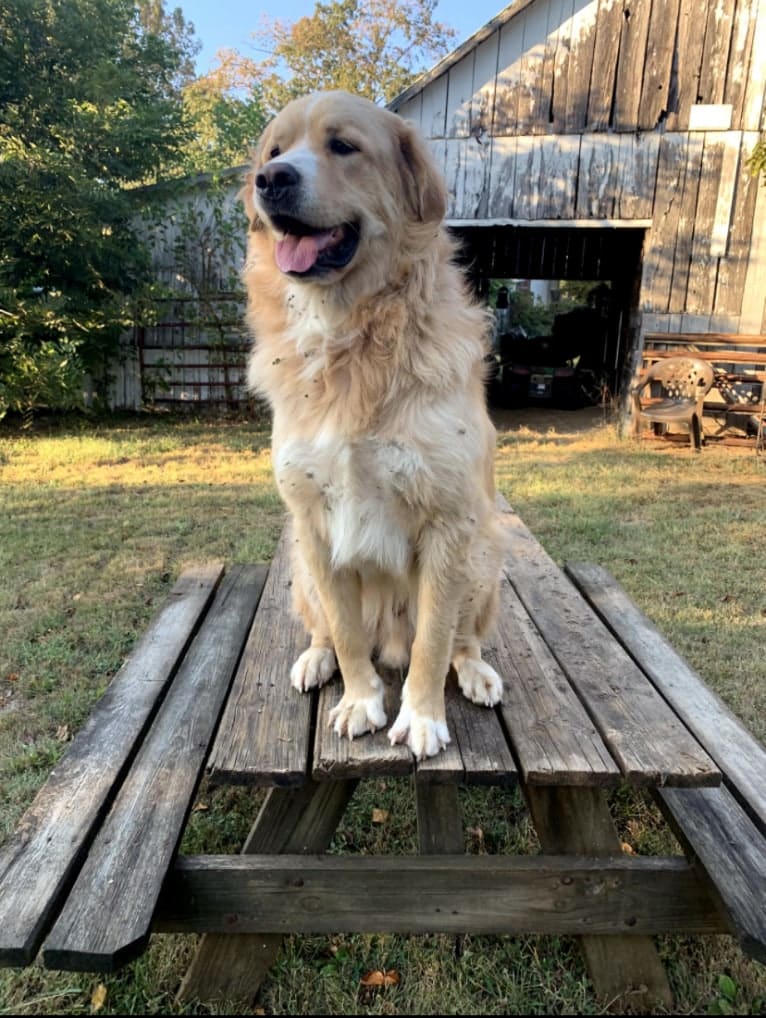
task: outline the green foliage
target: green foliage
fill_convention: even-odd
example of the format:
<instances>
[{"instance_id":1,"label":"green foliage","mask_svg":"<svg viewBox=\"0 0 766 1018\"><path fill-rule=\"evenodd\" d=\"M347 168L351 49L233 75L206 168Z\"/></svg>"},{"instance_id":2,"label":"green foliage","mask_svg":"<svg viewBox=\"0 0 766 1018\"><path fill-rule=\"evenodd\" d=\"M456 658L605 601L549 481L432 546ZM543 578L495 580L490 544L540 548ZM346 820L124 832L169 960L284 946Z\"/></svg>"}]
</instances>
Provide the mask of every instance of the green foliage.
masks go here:
<instances>
[{"instance_id":1,"label":"green foliage","mask_svg":"<svg viewBox=\"0 0 766 1018\"><path fill-rule=\"evenodd\" d=\"M40 406L64 408L81 401L84 374L100 381L105 358L130 318L131 305L148 277L148 260L130 225L136 202L132 187L157 175L160 168L178 158L185 136L179 84L185 57L172 40L145 28L146 6L126 0L6 0L0 8L0 349L0 415L14 409L29 412Z\"/></svg>"},{"instance_id":2,"label":"green foliage","mask_svg":"<svg viewBox=\"0 0 766 1018\"><path fill-rule=\"evenodd\" d=\"M218 64L205 75L188 84L183 91L184 107L192 135L184 154L182 169L187 174L220 170L244 163L268 120L264 111L256 63L232 50L224 50L217 53Z\"/></svg>"},{"instance_id":3,"label":"green foliage","mask_svg":"<svg viewBox=\"0 0 766 1018\"><path fill-rule=\"evenodd\" d=\"M734 980L728 974L721 974L717 981L717 992L715 997L711 1002L708 1008L708 1014L721 1015L746 1014L751 1015L763 1014L764 998L756 997L750 1005L740 999L741 995L739 988Z\"/></svg>"},{"instance_id":4,"label":"green foliage","mask_svg":"<svg viewBox=\"0 0 766 1018\"><path fill-rule=\"evenodd\" d=\"M748 161L748 166L752 174L756 176L760 173L764 173L764 185L766 185L766 137L762 137L757 143Z\"/></svg>"},{"instance_id":5,"label":"green foliage","mask_svg":"<svg viewBox=\"0 0 766 1018\"><path fill-rule=\"evenodd\" d=\"M267 107L276 111L288 100L313 91L338 88L362 95L378 103L389 101L408 86L414 78L447 52L455 31L434 19L436 0L330 0L324 3L320 1L315 4L314 13L293 23L272 21L260 35L263 46L274 55L261 65Z\"/></svg>"}]
</instances>

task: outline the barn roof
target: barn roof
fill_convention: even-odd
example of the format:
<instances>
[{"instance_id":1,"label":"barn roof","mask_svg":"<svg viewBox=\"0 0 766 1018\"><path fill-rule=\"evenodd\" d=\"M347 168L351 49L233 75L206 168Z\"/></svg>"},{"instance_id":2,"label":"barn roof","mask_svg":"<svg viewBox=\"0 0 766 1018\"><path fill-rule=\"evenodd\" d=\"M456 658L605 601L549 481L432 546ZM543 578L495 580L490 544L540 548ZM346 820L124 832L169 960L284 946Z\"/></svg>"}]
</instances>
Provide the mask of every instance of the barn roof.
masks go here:
<instances>
[{"instance_id":1,"label":"barn roof","mask_svg":"<svg viewBox=\"0 0 766 1018\"><path fill-rule=\"evenodd\" d=\"M386 107L396 113L399 107L422 91L433 81L446 72L493 33L538 0L513 0L493 18L452 51L416 79L409 87L398 95Z\"/></svg>"}]
</instances>

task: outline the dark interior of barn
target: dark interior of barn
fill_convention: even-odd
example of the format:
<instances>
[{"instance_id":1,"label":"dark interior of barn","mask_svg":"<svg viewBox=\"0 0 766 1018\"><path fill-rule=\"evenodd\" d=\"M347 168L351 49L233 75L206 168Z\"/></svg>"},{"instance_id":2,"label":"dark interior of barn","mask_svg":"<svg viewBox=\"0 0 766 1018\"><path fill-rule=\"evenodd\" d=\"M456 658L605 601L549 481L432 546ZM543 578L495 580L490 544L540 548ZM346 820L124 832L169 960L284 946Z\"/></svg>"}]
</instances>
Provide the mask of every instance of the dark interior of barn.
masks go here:
<instances>
[{"instance_id":1,"label":"dark interior of barn","mask_svg":"<svg viewBox=\"0 0 766 1018\"><path fill-rule=\"evenodd\" d=\"M548 405L567 409L620 400L629 387L635 335L644 231L640 228L502 226L456 227L462 261L480 299L495 311L496 326L489 366L488 387L490 402L497 406ZM580 296L575 304L571 295L546 325L543 332L520 325L518 294L528 291L527 281L548 280L556 283L556 293L563 282L588 284L568 289Z\"/></svg>"}]
</instances>

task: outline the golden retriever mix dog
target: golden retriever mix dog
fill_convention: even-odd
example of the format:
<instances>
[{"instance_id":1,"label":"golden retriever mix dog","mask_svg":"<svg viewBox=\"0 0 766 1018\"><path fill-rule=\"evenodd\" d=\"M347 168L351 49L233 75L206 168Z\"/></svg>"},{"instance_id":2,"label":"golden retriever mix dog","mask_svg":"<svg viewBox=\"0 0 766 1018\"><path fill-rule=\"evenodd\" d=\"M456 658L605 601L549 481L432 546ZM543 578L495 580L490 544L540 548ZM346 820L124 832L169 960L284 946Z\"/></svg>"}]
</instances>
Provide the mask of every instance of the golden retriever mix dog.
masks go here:
<instances>
[{"instance_id":1,"label":"golden retriever mix dog","mask_svg":"<svg viewBox=\"0 0 766 1018\"><path fill-rule=\"evenodd\" d=\"M290 103L264 131L243 194L251 225L245 272L254 345L249 367L249 385L267 397L273 410L273 462L278 488L294 519L294 603L310 634L310 644L293 665L290 682L301 692L325 683L339 666L345 691L330 720L339 735L351 738L386 726L382 683L373 662L408 669L399 713L388 734L392 742L407 742L417 759L434 755L449 742L444 703L445 678L452 662L463 693L474 702L494 706L503 692L499 675L482 659L479 640L490 623L497 598L503 541L495 507L493 473L494 430L486 412L482 373L487 315L469 299L442 221L446 209L445 188L426 147L408 123L367 101L338 91L306 96Z\"/></svg>"}]
</instances>

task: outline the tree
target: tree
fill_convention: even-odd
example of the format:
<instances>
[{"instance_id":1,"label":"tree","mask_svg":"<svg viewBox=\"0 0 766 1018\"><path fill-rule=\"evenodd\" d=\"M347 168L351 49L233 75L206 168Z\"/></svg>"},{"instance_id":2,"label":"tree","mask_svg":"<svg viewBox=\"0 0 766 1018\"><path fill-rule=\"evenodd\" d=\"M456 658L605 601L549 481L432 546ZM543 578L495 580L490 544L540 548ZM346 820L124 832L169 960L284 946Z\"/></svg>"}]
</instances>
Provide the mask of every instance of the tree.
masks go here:
<instances>
[{"instance_id":1,"label":"tree","mask_svg":"<svg viewBox=\"0 0 766 1018\"><path fill-rule=\"evenodd\" d=\"M756 144L752 153L748 160L748 166L753 176L757 176L760 172L764 174L764 184L766 187L766 137L762 137Z\"/></svg>"},{"instance_id":2,"label":"tree","mask_svg":"<svg viewBox=\"0 0 766 1018\"><path fill-rule=\"evenodd\" d=\"M148 260L131 227L136 184L155 178L160 169L178 159L186 137L179 84L185 57L174 41L145 26L146 6L127 0L5 0L0 9L0 416L9 409L28 411L39 405L68 406L81 400L83 374L88 371L97 382L121 332L131 320L131 302L148 276Z\"/></svg>"},{"instance_id":3,"label":"tree","mask_svg":"<svg viewBox=\"0 0 766 1018\"><path fill-rule=\"evenodd\" d=\"M256 37L272 55L259 65L267 107L274 111L296 96L321 89L338 88L359 94L379 103L387 102L408 86L415 77L447 52L454 30L433 19L437 0L319 0L312 14L292 23L271 20Z\"/></svg>"},{"instance_id":4,"label":"tree","mask_svg":"<svg viewBox=\"0 0 766 1018\"><path fill-rule=\"evenodd\" d=\"M187 84L183 92L184 106L193 135L184 155L183 170L187 173L213 171L244 163L265 125L267 118L263 108L258 70L255 62L228 48L216 53L217 65L208 73Z\"/></svg>"}]
</instances>

